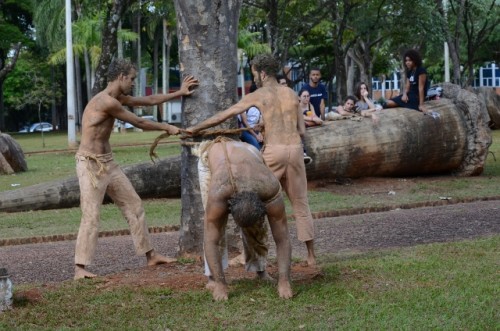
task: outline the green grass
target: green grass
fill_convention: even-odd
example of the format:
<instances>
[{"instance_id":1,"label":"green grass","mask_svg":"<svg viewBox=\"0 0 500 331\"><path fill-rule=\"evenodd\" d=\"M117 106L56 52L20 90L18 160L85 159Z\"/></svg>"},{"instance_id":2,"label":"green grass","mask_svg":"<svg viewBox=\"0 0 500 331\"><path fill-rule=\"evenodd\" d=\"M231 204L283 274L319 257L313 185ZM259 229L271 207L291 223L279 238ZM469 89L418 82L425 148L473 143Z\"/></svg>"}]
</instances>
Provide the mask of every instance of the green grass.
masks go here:
<instances>
[{"instance_id":1,"label":"green grass","mask_svg":"<svg viewBox=\"0 0 500 331\"><path fill-rule=\"evenodd\" d=\"M350 193L350 187L340 187L338 193L321 190L310 190L308 194L311 211L315 212L366 207L391 206L419 202L436 201L442 196L452 197L455 199L500 196L500 130L492 131L493 143L486 161L484 175L475 177L456 177L450 176L444 179L435 180L431 177L425 178L417 178L414 183L407 181L407 192L398 191L396 195L378 194L361 194L357 191ZM0 192L43 182L75 176L74 151L67 149L67 136L60 133L50 133L45 135L46 149L41 148L40 134L19 134L14 136L26 153L29 171L9 176L0 176ZM80 219L80 209L76 207L61 211L55 210L14 213L0 213L0 239L69 233L77 233ZM121 165L149 161L149 148L159 132L128 132L125 134L113 133L110 140L116 160ZM144 201L148 226L178 225L180 221L181 204L179 199L153 199ZM101 231L126 229L127 226L120 212L114 205L103 205ZM167 141L157 147L156 152L162 157L179 154L180 150L177 137L170 137ZM290 203L285 200L287 214L292 214ZM36 151L59 150L59 152L44 153L36 153ZM137 146L129 146L135 143L144 144Z\"/></svg>"},{"instance_id":2,"label":"green grass","mask_svg":"<svg viewBox=\"0 0 500 331\"><path fill-rule=\"evenodd\" d=\"M408 248L361 253L337 254L318 257L324 276L305 283L293 282L295 298L286 301L278 299L274 285L258 284L251 280L238 280L230 284L230 300L226 302L213 302L208 291L177 292L164 286L122 286L110 289L101 280L66 282L50 286L28 285L16 286L15 310L0 314L0 330L309 330L498 330L500 325L498 276L500 236L453 243L424 245ZM441 196L464 197L499 196L500 163L489 154L483 176L466 178L415 179L405 184L408 189L395 195L350 193L349 187L340 187L338 193L319 189L308 191L311 210L316 211L386 205L435 200ZM11 182L24 186L74 175L73 151L65 150L65 135L50 134L45 137L46 149L63 150L44 155L33 152L41 149L40 139L35 135L16 135L28 157L29 172L14 176L0 176L0 191L12 189ZM0 213L0 239L77 232L80 216L79 207L70 209L13 213ZM111 135L116 160L123 165L147 161L149 146L158 133L132 133ZM179 223L181 207L179 199L144 200L148 225L157 226ZM128 228L116 207L111 204L103 206L101 231ZM158 152L162 157L179 153L179 144L159 145ZM491 151L500 159L500 131L495 131ZM42 295L40 302L34 302L22 295L31 290L40 291ZM142 146L126 147L122 145L141 141ZM187 259L180 262L188 264L193 262ZM291 213L289 202L286 210Z\"/></svg>"},{"instance_id":3,"label":"green grass","mask_svg":"<svg viewBox=\"0 0 500 331\"><path fill-rule=\"evenodd\" d=\"M477 240L454 243L424 245L396 250L346 255L331 255L320 257L323 275L312 282L293 284L294 298L290 300L279 300L274 286L249 280L238 280L230 284L230 297L228 302L213 302L207 290L178 292L163 286L126 286L110 289L101 281L67 282L52 287L38 288L43 294L39 303L31 303L21 295L17 296L15 310L0 314L0 330L63 330L67 329L90 330L496 330L499 325L498 299L499 295L498 270L500 236ZM20 294L33 286L20 286L17 290Z\"/></svg>"}]
</instances>

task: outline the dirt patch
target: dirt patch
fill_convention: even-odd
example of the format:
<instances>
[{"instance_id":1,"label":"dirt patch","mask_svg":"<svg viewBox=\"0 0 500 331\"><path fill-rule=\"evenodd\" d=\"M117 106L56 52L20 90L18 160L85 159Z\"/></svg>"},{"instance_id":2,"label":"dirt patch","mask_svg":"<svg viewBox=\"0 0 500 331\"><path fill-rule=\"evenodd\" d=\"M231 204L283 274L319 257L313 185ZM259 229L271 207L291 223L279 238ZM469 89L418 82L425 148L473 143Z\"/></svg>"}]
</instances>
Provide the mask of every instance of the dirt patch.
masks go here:
<instances>
[{"instance_id":1,"label":"dirt patch","mask_svg":"<svg viewBox=\"0 0 500 331\"><path fill-rule=\"evenodd\" d=\"M164 286L176 292L181 292L195 290L204 290L208 279L203 274L203 264L199 263L187 264L173 263L171 264L130 270L99 278L102 283L99 287L103 289L110 289L122 286L131 286L135 287L152 286ZM321 269L314 267L309 267L303 263L293 263L291 269L291 279L294 284L309 283L322 276ZM229 285L234 281L245 279L255 279L255 273L245 271L244 266L236 266L227 268L225 274L226 280ZM267 272L275 279L278 279L278 269L276 264L268 264Z\"/></svg>"}]
</instances>

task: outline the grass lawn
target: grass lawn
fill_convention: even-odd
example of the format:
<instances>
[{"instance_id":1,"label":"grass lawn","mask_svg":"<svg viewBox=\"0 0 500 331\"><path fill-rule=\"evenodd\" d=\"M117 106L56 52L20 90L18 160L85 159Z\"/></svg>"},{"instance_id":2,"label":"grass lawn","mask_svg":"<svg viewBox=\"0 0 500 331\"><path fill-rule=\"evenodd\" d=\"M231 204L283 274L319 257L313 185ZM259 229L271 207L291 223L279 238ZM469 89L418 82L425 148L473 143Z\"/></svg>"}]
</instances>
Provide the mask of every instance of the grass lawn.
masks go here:
<instances>
[{"instance_id":1,"label":"grass lawn","mask_svg":"<svg viewBox=\"0 0 500 331\"><path fill-rule=\"evenodd\" d=\"M294 330L498 330L500 325L498 276L500 236L470 241L424 245L403 249L319 256L319 263L324 275L309 282L293 282L295 297L291 300L282 300L277 297L275 286L248 280L238 280L230 284L230 298L228 302L213 302L210 294L206 290L179 291L160 285L141 286L133 285L108 288L102 279L75 282L71 281L49 286L37 284L15 286L15 310L0 313L0 330ZM348 194L348 188L341 187L339 193L318 189L308 192L312 211L425 201L440 195L474 197L500 195L500 159L500 130L495 133L483 176L473 178L451 178L442 180L418 180L412 188L389 198L374 194ZM65 136L56 133L45 135L45 149L41 147L40 137L30 134L16 136L28 156L29 171L15 176L0 176L0 191L33 184L74 175L73 151L65 150ZM0 213L0 239L77 232L80 216L79 207L62 210L37 211L18 213ZM117 161L124 165L148 160L149 145L159 133L142 133L130 132L126 134L113 134L111 139ZM149 225L179 224L180 216L180 199L145 200L146 213ZM118 210L112 205L105 205L102 212L102 230L122 229L127 227ZM161 157L179 153L179 145L164 143L156 150ZM29 301L27 293L40 293L40 298ZM59 151L46 154L37 151L49 149ZM139 142L145 145L131 147L126 145Z\"/></svg>"},{"instance_id":2,"label":"grass lawn","mask_svg":"<svg viewBox=\"0 0 500 331\"><path fill-rule=\"evenodd\" d=\"M455 177L451 176L436 181L432 177L415 179L410 188L410 180L402 183L409 189L398 191L396 195L389 196L386 191L381 194L364 193L359 190L352 191L354 187L339 186L336 190L328 190L320 188L310 190L308 194L311 211L315 212L366 207L392 206L417 202L436 201L441 196L450 196L457 199L500 196L500 129L493 132L493 143L490 148L483 175L476 177ZM48 181L75 176L74 151L67 150L67 137L64 133L52 133L44 134L45 148L42 148L40 134L18 134L14 136L27 154L29 171L8 176L0 176L0 192ZM80 208L76 207L63 210L34 211L15 213L0 213L0 239L49 235L64 233L76 233L80 222ZM113 133L110 139L117 162L123 166L149 160L149 146L160 133L156 132L128 132L124 133ZM144 202L148 226L180 225L181 199L149 199ZM127 225L119 211L113 204L103 206L101 227L102 231L127 229ZM171 137L162 141L155 151L161 157L179 155L180 149L177 137ZM292 214L292 208L286 199L287 214ZM50 150L58 152L43 153Z\"/></svg>"},{"instance_id":3,"label":"grass lawn","mask_svg":"<svg viewBox=\"0 0 500 331\"><path fill-rule=\"evenodd\" d=\"M270 330L498 330L500 319L498 308L499 289L498 270L500 236L456 243L432 244L390 251L378 251L362 254L321 256L320 261L324 275L312 282L292 284L296 296L290 300L279 299L274 285L257 283L253 280L239 280L230 284L230 297L228 302L214 302L207 290L183 292L160 286L122 286L108 289L102 280L66 282L50 287L19 286L15 310L0 314L0 330ZM22 295L31 291L41 292L41 296L35 304Z\"/></svg>"}]
</instances>

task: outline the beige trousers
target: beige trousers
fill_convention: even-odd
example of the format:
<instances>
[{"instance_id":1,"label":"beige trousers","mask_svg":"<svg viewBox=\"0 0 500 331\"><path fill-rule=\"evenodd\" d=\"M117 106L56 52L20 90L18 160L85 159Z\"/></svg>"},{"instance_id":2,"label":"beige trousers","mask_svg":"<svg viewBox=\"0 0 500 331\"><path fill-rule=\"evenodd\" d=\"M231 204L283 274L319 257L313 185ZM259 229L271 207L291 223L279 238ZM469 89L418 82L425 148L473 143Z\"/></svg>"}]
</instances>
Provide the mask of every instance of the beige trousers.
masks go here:
<instances>
[{"instance_id":1,"label":"beige trousers","mask_svg":"<svg viewBox=\"0 0 500 331\"><path fill-rule=\"evenodd\" d=\"M100 209L106 192L109 196L120 209L128 224L137 254L142 255L153 249L150 242L148 229L145 220L145 214L142 201L129 180L118 165L113 161L112 154L91 155L76 153L76 170L79 182L81 196L80 201L82 216L75 249L75 264L90 265L94 256L98 237L100 218Z\"/></svg>"},{"instance_id":2,"label":"beige trousers","mask_svg":"<svg viewBox=\"0 0 500 331\"><path fill-rule=\"evenodd\" d=\"M296 223L298 239L303 242L309 241L314 239L314 224L309 207L307 193L307 181L303 156L303 149L302 145L265 145L262 152L265 163L279 180L291 203Z\"/></svg>"}]
</instances>

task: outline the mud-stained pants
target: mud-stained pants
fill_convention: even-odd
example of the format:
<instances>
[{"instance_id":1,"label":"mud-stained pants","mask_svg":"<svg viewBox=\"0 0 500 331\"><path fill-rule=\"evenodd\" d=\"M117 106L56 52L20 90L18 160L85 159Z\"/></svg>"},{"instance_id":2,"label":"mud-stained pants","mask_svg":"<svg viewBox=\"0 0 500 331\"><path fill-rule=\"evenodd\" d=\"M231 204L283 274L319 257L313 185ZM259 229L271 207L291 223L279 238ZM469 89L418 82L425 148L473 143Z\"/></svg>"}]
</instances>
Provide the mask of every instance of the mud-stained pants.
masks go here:
<instances>
[{"instance_id":1,"label":"mud-stained pants","mask_svg":"<svg viewBox=\"0 0 500 331\"><path fill-rule=\"evenodd\" d=\"M90 265L94 256L97 243L100 219L100 209L106 192L109 196L120 209L128 224L137 254L141 256L152 249L150 242L148 229L145 220L145 214L142 201L129 180L118 165L113 160L112 153L99 155L82 154L76 153L76 168L80 189L80 202L82 214L75 250L75 264Z\"/></svg>"},{"instance_id":2,"label":"mud-stained pants","mask_svg":"<svg viewBox=\"0 0 500 331\"><path fill-rule=\"evenodd\" d=\"M309 241L314 239L314 224L309 207L307 193L307 181L304 162L302 145L265 145L262 152L265 163L279 180L291 203L296 224L298 239L303 242Z\"/></svg>"}]
</instances>

